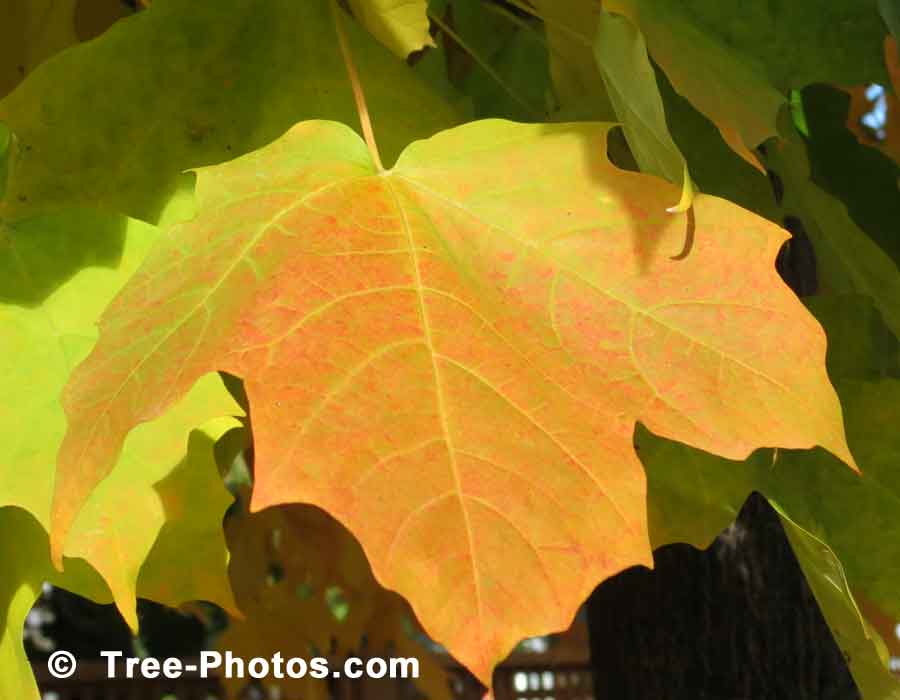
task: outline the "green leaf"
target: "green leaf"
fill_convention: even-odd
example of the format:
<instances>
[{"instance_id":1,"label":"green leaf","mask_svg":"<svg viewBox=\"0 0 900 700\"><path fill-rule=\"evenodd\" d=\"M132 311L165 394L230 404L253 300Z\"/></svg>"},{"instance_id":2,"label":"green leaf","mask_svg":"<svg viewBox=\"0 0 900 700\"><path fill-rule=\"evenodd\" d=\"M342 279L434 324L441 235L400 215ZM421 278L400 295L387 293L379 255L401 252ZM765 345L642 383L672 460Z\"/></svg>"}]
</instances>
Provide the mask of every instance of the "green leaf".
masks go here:
<instances>
[{"instance_id":1,"label":"green leaf","mask_svg":"<svg viewBox=\"0 0 900 700\"><path fill-rule=\"evenodd\" d=\"M669 211L685 211L692 205L693 191L686 161L669 133L665 112L653 68L650 63L644 39L640 32L628 18L602 10L594 49L602 77L618 118L622 122L626 139L637 162L643 172L660 176L682 187L681 199Z\"/></svg>"},{"instance_id":2,"label":"green leaf","mask_svg":"<svg viewBox=\"0 0 900 700\"><path fill-rule=\"evenodd\" d=\"M653 59L663 69L677 92L689 99L694 106L716 124L725 142L737 153L755 167L760 167L751 150L770 137L777 135L776 126L777 115L785 101L784 97L768 78L764 67L755 57L745 56L729 47L697 23L687 6L662 0L610 0L604 5L606 9L629 17L642 31Z\"/></svg>"},{"instance_id":3,"label":"green leaf","mask_svg":"<svg viewBox=\"0 0 900 700\"><path fill-rule=\"evenodd\" d=\"M605 9L631 17L646 35L651 55L667 74L674 87L718 126L726 142L752 165L757 163L751 150L771 136L777 136L776 121L788 90L817 82L856 83L887 81L880 50L884 27L873 0L838 0L824 4L807 0L772 0L768 2L722 3L717 0L690 0L674 3L663 0L608 0Z\"/></svg>"},{"instance_id":4,"label":"green leaf","mask_svg":"<svg viewBox=\"0 0 900 700\"><path fill-rule=\"evenodd\" d=\"M10 92L43 61L61 50L78 42L75 29L75 13L78 0L30 0L26 3L15 0L0 0L0 15L3 19L0 29L0 98Z\"/></svg>"},{"instance_id":5,"label":"green leaf","mask_svg":"<svg viewBox=\"0 0 900 700\"><path fill-rule=\"evenodd\" d=\"M802 91L803 112L808 126L806 141L812 182L843 203L855 224L871 238L896 264L900 265L900 237L897 223L900 219L900 194L897 189L900 178L900 164L879 150L860 143L855 135L847 127L850 96L842 90L827 85L813 85ZM889 105L888 112L889 120L900 120L900 116Z\"/></svg>"},{"instance_id":6,"label":"green leaf","mask_svg":"<svg viewBox=\"0 0 900 700\"><path fill-rule=\"evenodd\" d=\"M759 63L773 87L783 92L815 83L855 84L886 81L886 74L881 50L885 27L874 0L772 0L735 3L723 3L717 0L684 0L674 3L663 0L638 0L642 6L642 15L658 11L665 6L710 39L744 60Z\"/></svg>"},{"instance_id":7,"label":"green leaf","mask_svg":"<svg viewBox=\"0 0 900 700\"><path fill-rule=\"evenodd\" d=\"M349 5L355 17L385 46L401 59L413 52L434 44L429 32L429 24L427 14L427 0L349 0Z\"/></svg>"},{"instance_id":8,"label":"green leaf","mask_svg":"<svg viewBox=\"0 0 900 700\"><path fill-rule=\"evenodd\" d=\"M444 29L441 35L447 58L447 71L460 89L472 98L475 118L499 117L523 121L532 121L547 117L550 82L547 44L541 28L497 5L483 3L478 0L453 0L451 12L444 13L444 19L438 20Z\"/></svg>"},{"instance_id":9,"label":"green leaf","mask_svg":"<svg viewBox=\"0 0 900 700\"><path fill-rule=\"evenodd\" d=\"M867 380L874 381L888 377L900 378L900 355L897 338L886 326L882 316L871 298L859 295L848 294L841 295L805 297L804 302L825 328L828 336L827 364L829 376L837 380Z\"/></svg>"},{"instance_id":10,"label":"green leaf","mask_svg":"<svg viewBox=\"0 0 900 700\"><path fill-rule=\"evenodd\" d=\"M781 520L784 530L824 617L844 655L858 689L865 700L900 700L900 683L887 666L887 651L882 640L861 614L849 586L840 561L831 548L824 542L790 518L777 503L772 502Z\"/></svg>"},{"instance_id":11,"label":"green leaf","mask_svg":"<svg viewBox=\"0 0 900 700\"><path fill-rule=\"evenodd\" d=\"M357 113L327 0L297 0L190 2L156 0L149 9L118 23L97 40L75 47L40 66L20 88L0 103L0 117L17 135L6 196L0 204L0 219L17 220L37 210L63 207L77 203L157 222L173 194L191 183L183 170L227 160L267 144L299 120L321 118L358 125ZM381 153L388 165L409 142L456 123L456 112L356 23L348 20L344 25L361 76Z\"/></svg>"},{"instance_id":12,"label":"green leaf","mask_svg":"<svg viewBox=\"0 0 900 700\"><path fill-rule=\"evenodd\" d=\"M152 547L157 560L147 563L150 591L142 590L142 595L173 606L200 598L214 602L232 613L236 610L227 577L227 552L221 527L222 518L232 499L220 479L213 452L214 441L240 423L227 415L242 413L214 372L203 377L173 409L157 419L141 425L130 433L114 471L93 491L65 544L64 555L85 559L103 576L124 619L135 632L138 627L136 609L138 583L147 584L143 567ZM192 426L205 423L201 429L188 434ZM169 536L161 538L163 529Z\"/></svg>"},{"instance_id":13,"label":"green leaf","mask_svg":"<svg viewBox=\"0 0 900 700\"><path fill-rule=\"evenodd\" d=\"M687 100L675 91L664 72L658 69L655 73L672 137L688 162L692 179L700 191L724 198L779 224L782 220L783 214L776 202L771 183L767 176L739 155L724 142L716 126Z\"/></svg>"},{"instance_id":14,"label":"green leaf","mask_svg":"<svg viewBox=\"0 0 900 700\"><path fill-rule=\"evenodd\" d=\"M897 41L900 42L900 0L878 0L878 4L879 10L884 21Z\"/></svg>"},{"instance_id":15,"label":"green leaf","mask_svg":"<svg viewBox=\"0 0 900 700\"><path fill-rule=\"evenodd\" d=\"M44 527L48 526L57 450L65 433L66 418L58 397L73 368L90 353L97 336L96 323L102 311L133 272L157 238L157 229L137 221L85 211L70 211L62 214L41 216L0 228L0 335L4 350L0 357L0 390L7 399L0 408L0 506L14 505L28 510ZM207 495L192 507L182 529L218 527L227 504L224 489L212 462L212 451L204 455L197 447L185 456L189 430L209 420L242 412L215 374L203 379L172 414L138 428L112 474L92 496L68 543L67 556L86 558L105 577L126 620L136 628L135 606L138 572L167 517L167 500L154 486L184 459L182 467L205 479ZM226 607L233 606L223 565L204 573L209 582L217 576L219 583L204 596ZM190 586L192 568L169 562L174 585ZM209 539L205 545L224 558L224 540ZM207 427L207 439L214 441L229 424ZM155 597L152 587L144 597Z\"/></svg>"},{"instance_id":16,"label":"green leaf","mask_svg":"<svg viewBox=\"0 0 900 700\"><path fill-rule=\"evenodd\" d=\"M580 0L534 0L533 5L538 15L544 20L550 58L550 71L560 109L556 119L563 120L581 120L616 121L616 114L609 97L605 91L593 49L601 8L599 3L584 2Z\"/></svg>"},{"instance_id":17,"label":"green leaf","mask_svg":"<svg viewBox=\"0 0 900 700\"><path fill-rule=\"evenodd\" d=\"M234 500L220 478L215 456L217 443L236 422L232 417L213 419L200 429L191 432L185 456L175 469L150 486L163 512L164 521L151 550L140 568L137 590L140 596L174 607L189 601L203 600L215 603L231 615L238 614L228 576L229 555L222 525L223 518ZM150 489L145 486L136 496L149 503ZM125 526L137 527L136 518L125 518ZM158 512L155 519L146 525L154 527L159 521ZM122 471L120 467L101 488Z\"/></svg>"},{"instance_id":18,"label":"green leaf","mask_svg":"<svg viewBox=\"0 0 900 700\"><path fill-rule=\"evenodd\" d=\"M900 271L896 262L879 247L852 219L845 204L812 182L806 148L797 138L774 144L768 150L767 164L779 175L784 184L784 212L799 217L815 251L819 292L825 294L863 294L872 298L892 332L900 337Z\"/></svg>"},{"instance_id":19,"label":"green leaf","mask_svg":"<svg viewBox=\"0 0 900 700\"><path fill-rule=\"evenodd\" d=\"M72 369L88 355L97 337L96 319L143 259L157 237L157 229L137 221L85 211L70 211L56 215L37 217L11 225L0 223L0 336L4 349L0 356L0 392L6 399L0 406L0 505L17 505L31 512L43 526L48 525L56 453L66 428L65 415L57 399Z\"/></svg>"},{"instance_id":20,"label":"green leaf","mask_svg":"<svg viewBox=\"0 0 900 700\"><path fill-rule=\"evenodd\" d=\"M237 614L227 573L228 555L222 528L223 513L232 500L222 486L213 457L213 437L231 424L231 419L220 419L191 434L187 455L177 468L155 485L145 485L112 489L106 485L116 480L115 474L97 490L92 501L95 514L82 515L78 524L102 528L93 535L98 548L122 549L121 571L112 570L106 577L117 586L128 576L134 556L128 549L139 539L152 539L158 530L159 510L164 511L166 522L140 572L137 594L174 607L198 599L215 602L232 614ZM4 566L0 582L0 698L40 698L23 648L22 633L25 618L40 593L44 581L106 604L114 599L103 579L84 559L66 557L62 574L51 565L47 533L31 514L19 508L0 507L0 559ZM124 606L119 600L119 606L135 630L134 602ZM151 493L155 493L160 507L154 510L148 507ZM105 491L112 497L106 500L97 495ZM139 481L142 475L131 473L127 476ZM147 527L150 537L139 533ZM100 556L101 565L109 558ZM34 481L45 480L38 474ZM105 522L114 516L115 523Z\"/></svg>"},{"instance_id":21,"label":"green leaf","mask_svg":"<svg viewBox=\"0 0 900 700\"><path fill-rule=\"evenodd\" d=\"M51 566L46 532L32 516L22 509L13 507L0 507L0 559L3 563L3 572L0 578L0 697L21 700L39 700L40 696L23 645L22 637L26 616L41 593L42 584L46 581L102 602L109 602L109 594L99 576L81 560L66 560L66 572L62 575Z\"/></svg>"}]
</instances>

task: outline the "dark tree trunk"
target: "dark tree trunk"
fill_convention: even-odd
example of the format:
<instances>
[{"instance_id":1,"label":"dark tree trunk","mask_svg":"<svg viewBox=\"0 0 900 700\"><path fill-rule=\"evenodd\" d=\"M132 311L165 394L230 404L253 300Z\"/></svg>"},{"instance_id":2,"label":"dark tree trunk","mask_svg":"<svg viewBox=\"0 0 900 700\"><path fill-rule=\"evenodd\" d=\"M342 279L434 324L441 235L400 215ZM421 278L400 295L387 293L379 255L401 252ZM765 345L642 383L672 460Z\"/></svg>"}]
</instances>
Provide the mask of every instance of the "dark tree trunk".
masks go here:
<instances>
[{"instance_id":1,"label":"dark tree trunk","mask_svg":"<svg viewBox=\"0 0 900 700\"><path fill-rule=\"evenodd\" d=\"M860 697L842 656L809 589L784 534L779 518L763 497L754 493L746 502L735 524L721 534L705 552L686 545L668 545L655 552L655 570L634 567L600 585L588 600L588 616L597 700L855 700Z\"/></svg>"}]
</instances>

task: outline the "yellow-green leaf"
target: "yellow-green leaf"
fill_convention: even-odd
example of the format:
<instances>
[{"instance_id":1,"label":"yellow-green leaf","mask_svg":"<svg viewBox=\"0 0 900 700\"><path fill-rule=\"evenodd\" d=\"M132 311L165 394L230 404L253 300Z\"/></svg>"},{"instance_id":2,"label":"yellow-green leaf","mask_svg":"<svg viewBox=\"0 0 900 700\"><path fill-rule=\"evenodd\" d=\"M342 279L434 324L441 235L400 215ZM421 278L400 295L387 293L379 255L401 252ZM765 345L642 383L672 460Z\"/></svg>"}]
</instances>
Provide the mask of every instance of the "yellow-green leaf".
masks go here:
<instances>
[{"instance_id":1,"label":"yellow-green leaf","mask_svg":"<svg viewBox=\"0 0 900 700\"><path fill-rule=\"evenodd\" d=\"M429 24L427 14L427 0L349 0L350 7L355 17L385 46L401 58L406 58L410 53L435 44L429 32Z\"/></svg>"}]
</instances>

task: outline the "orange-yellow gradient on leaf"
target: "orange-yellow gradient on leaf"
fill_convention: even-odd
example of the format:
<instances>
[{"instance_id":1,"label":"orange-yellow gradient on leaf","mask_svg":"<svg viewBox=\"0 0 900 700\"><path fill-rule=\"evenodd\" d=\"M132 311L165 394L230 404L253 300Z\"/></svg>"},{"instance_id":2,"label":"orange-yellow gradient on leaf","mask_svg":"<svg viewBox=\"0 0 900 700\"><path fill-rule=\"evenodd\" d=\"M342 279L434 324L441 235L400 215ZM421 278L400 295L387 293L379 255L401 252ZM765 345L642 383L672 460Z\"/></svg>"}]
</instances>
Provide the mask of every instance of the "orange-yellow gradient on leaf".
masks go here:
<instances>
[{"instance_id":1,"label":"orange-yellow gradient on leaf","mask_svg":"<svg viewBox=\"0 0 900 700\"><path fill-rule=\"evenodd\" d=\"M699 195L694 202L695 231L687 231L688 216L665 213L679 191L658 178L618 170L605 158L608 124L527 125L493 120L471 123L409 146L392 170L376 173L363 141L345 125L305 121L261 151L199 172L197 218L172 229L105 314L97 347L75 373L64 397L70 427L59 457L52 536L56 554L86 495L108 472L128 430L164 411L204 373L221 369L245 379L256 451L253 509L291 502L312 502L336 516L359 539L380 582L406 596L426 630L487 684L496 665L522 637L564 629L597 582L635 564L652 565L646 518L644 474L631 440L638 419L655 432L731 458L742 458L759 445L801 448L822 445L853 466L844 436L839 403L825 373L825 333L775 273L774 258L787 233L725 200Z\"/></svg>"}]
</instances>

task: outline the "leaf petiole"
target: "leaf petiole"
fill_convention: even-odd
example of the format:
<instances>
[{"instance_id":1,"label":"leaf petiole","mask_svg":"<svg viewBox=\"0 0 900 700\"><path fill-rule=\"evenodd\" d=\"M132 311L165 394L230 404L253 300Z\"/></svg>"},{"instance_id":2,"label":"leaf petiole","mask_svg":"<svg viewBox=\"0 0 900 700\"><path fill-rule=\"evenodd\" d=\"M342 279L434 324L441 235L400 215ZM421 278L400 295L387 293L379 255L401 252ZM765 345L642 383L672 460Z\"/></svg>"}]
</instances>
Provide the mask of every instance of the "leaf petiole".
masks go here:
<instances>
[{"instance_id":1,"label":"leaf petiole","mask_svg":"<svg viewBox=\"0 0 900 700\"><path fill-rule=\"evenodd\" d=\"M330 2L339 43L341 51L351 84L363 134L374 164L378 172L385 172L375 139L363 90L343 27L342 20L336 0Z\"/></svg>"}]
</instances>

